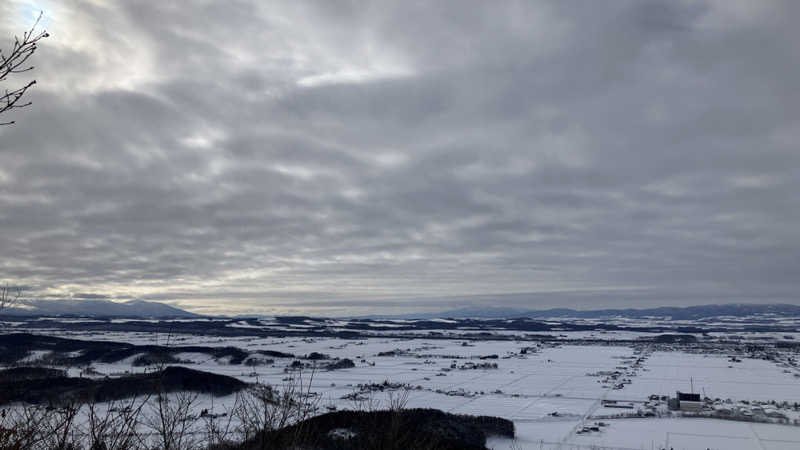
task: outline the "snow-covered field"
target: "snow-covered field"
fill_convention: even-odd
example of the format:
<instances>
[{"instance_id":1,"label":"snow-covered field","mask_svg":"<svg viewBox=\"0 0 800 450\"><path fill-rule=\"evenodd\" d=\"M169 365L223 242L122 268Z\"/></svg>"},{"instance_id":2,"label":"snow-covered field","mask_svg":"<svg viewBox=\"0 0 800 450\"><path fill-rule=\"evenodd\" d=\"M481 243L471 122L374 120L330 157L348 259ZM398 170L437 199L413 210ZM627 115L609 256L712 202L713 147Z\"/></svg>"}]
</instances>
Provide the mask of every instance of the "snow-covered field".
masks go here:
<instances>
[{"instance_id":1,"label":"snow-covered field","mask_svg":"<svg viewBox=\"0 0 800 450\"><path fill-rule=\"evenodd\" d=\"M744 359L739 363L730 363L725 356L689 354L674 352L656 352L649 359L646 366L650 371L641 373L623 392L625 397L640 398L651 393L670 393L678 390L688 392L693 385L695 392L703 393L710 398L730 398L740 400L786 400L792 402L800 402L800 379L793 377L791 373L786 373L773 362L753 359Z\"/></svg>"},{"instance_id":2,"label":"snow-covered field","mask_svg":"<svg viewBox=\"0 0 800 450\"><path fill-rule=\"evenodd\" d=\"M532 448L715 449L800 449L800 427L699 418L652 417L642 418L608 418L615 415L642 410L651 395L674 396L676 391L695 391L711 398L730 399L734 405L743 400L800 402L800 379L778 361L746 358L733 363L725 353L689 353L615 344L612 338L608 345L576 345L530 341L476 341L424 339L366 338L361 339L307 338L220 337L179 335L169 337L140 333L107 333L71 332L60 336L92 340L107 340L145 344L233 346L248 350L270 350L291 353L300 357L316 351L334 358L350 358L356 367L331 371L305 369L302 376L319 398L321 410L356 408L356 403L343 397L358 392L369 397L374 406L387 406L388 392L364 393L358 385L389 382L409 386L407 407L428 407L456 413L499 416L515 421L517 440L492 439L489 444L495 449ZM291 374L285 370L293 358L274 358L272 363L258 366L234 365L198 352L178 355L188 367L233 376L248 382L256 381L281 386ZM145 371L146 367L132 367L130 358L113 364L97 363L92 366L103 375ZM233 396L203 400L203 407L221 413L232 405ZM606 423L598 431L578 432L600 420ZM621 385L602 374L621 372L620 380L629 379ZM782 410L790 420L800 417L800 413L790 408ZM604 400L631 406L623 409L604 406ZM486 363L490 368L474 367ZM79 369L70 369L75 376Z\"/></svg>"},{"instance_id":3,"label":"snow-covered field","mask_svg":"<svg viewBox=\"0 0 800 450\"><path fill-rule=\"evenodd\" d=\"M574 435L565 439L563 436L571 430L570 423L522 422L515 422L517 438L513 440L495 438L489 440L488 447L498 450L515 448L546 449L632 449L630 450L672 448L676 450L702 449L723 450L795 450L800 448L800 434L795 428L779 425L726 421L710 419L663 419L630 419L605 421L609 424L602 432L589 435Z\"/></svg>"}]
</instances>

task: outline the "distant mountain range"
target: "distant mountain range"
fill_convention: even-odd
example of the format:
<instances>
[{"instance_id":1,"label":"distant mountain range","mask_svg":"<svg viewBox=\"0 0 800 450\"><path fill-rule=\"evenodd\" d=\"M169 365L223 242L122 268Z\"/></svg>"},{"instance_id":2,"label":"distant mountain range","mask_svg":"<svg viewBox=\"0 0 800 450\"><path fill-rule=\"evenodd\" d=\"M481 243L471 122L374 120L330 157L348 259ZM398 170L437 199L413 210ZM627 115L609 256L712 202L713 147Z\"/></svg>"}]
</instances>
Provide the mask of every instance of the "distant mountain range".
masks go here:
<instances>
[{"instance_id":1,"label":"distant mountain range","mask_svg":"<svg viewBox=\"0 0 800 450\"><path fill-rule=\"evenodd\" d=\"M516 308L490 307L468 307L436 313L398 315L393 317L415 318L419 319L442 318L516 318L520 317L537 318L592 318L615 317L637 318L650 317L669 317L676 320L687 320L726 316L738 317L749 316L756 314L772 314L782 316L800 316L800 305L784 304L718 304L683 307L662 307L642 309L629 308L625 309L578 310L563 308L558 308L542 310L531 310Z\"/></svg>"},{"instance_id":2,"label":"distant mountain range","mask_svg":"<svg viewBox=\"0 0 800 450\"><path fill-rule=\"evenodd\" d=\"M133 300L125 302L115 302L107 300L83 299L79 300L22 300L10 307L0 311L1 315L48 316L108 317L172 318L201 317L196 314L163 303L140 300Z\"/></svg>"},{"instance_id":3,"label":"distant mountain range","mask_svg":"<svg viewBox=\"0 0 800 450\"><path fill-rule=\"evenodd\" d=\"M508 318L581 318L588 319L610 317L635 318L652 317L667 317L677 320L693 320L723 316L740 317L762 314L771 314L779 316L800 316L800 305L784 304L717 304L685 307L672 307L582 310L559 308L540 310L532 310L521 308L491 307L468 307L434 313L414 313L394 315L376 315L364 316L360 318L397 318L420 319L447 318L485 318L489 319ZM35 316L112 317L149 318L187 318L203 316L159 302L136 300L121 302L98 299L82 299L80 300L23 300L0 311L0 315ZM246 317L272 317L259 315L246 315Z\"/></svg>"}]
</instances>

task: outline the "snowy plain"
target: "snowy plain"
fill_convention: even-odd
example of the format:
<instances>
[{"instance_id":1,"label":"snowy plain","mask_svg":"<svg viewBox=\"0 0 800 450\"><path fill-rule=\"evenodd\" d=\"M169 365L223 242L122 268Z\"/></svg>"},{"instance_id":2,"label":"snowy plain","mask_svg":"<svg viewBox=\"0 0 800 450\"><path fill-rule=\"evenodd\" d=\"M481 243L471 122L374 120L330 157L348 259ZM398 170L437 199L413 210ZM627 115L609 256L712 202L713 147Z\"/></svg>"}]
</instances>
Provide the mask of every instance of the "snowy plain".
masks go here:
<instances>
[{"instance_id":1,"label":"snowy plain","mask_svg":"<svg viewBox=\"0 0 800 450\"><path fill-rule=\"evenodd\" d=\"M496 449L682 449L771 450L800 449L800 426L669 416L638 418L617 418L619 414L643 410L651 396L674 396L676 391L692 391L736 405L746 402L800 402L800 370L785 364L786 359L769 360L758 357L743 357L735 363L724 351L707 352L631 343L634 338L651 337L651 333L602 332L603 344L578 344L574 341L602 334L590 332L568 333L569 341L499 340L366 337L350 339L323 337L206 336L202 335L69 330L49 333L67 338L176 346L200 345L213 347L234 346L248 351L269 350L295 354L296 358L268 358L272 362L252 366L232 363L224 358L216 359L204 353L187 352L177 355L184 366L230 376L246 381L281 386L299 373L286 370L295 359L313 365L305 356L315 352L329 356L323 363L348 357L356 367L341 370L305 369L301 375L318 399L320 411L358 408L351 398L354 393L364 394L363 384L404 384L408 393L406 407L435 408L453 413L504 417L515 422L516 439L489 438L488 447ZM153 368L132 366L136 355L114 363L96 363L91 366L100 376L142 372ZM204 397L198 407L217 413L229 411L236 396ZM374 408L386 407L389 401L388 391L367 393ZM628 381L620 385L603 374L621 372ZM603 421L599 431L580 433L581 428ZM786 409L785 414L792 420L800 418L798 410ZM78 376L83 368L69 368L70 375ZM630 406L626 409L614 408L614 402ZM37 353L27 360L44 356Z\"/></svg>"}]
</instances>

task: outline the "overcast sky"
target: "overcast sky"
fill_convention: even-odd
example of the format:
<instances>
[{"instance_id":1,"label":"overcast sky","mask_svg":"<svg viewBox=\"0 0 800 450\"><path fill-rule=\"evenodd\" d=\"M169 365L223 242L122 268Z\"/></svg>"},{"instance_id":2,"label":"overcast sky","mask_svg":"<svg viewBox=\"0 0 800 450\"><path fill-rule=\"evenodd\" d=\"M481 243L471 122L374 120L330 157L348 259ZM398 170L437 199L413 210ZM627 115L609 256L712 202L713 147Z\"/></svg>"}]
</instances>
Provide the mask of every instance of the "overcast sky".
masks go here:
<instances>
[{"instance_id":1,"label":"overcast sky","mask_svg":"<svg viewBox=\"0 0 800 450\"><path fill-rule=\"evenodd\" d=\"M40 8L50 36L35 56L37 86L29 95L34 105L11 116L18 124L0 128L0 280L28 286L28 296L43 298L141 298L165 301L200 312L346 314L432 310L471 305L526 307L641 307L729 302L799 302L800 277L800 2L794 1L392 1L63 1L0 1L0 46L29 26Z\"/></svg>"}]
</instances>

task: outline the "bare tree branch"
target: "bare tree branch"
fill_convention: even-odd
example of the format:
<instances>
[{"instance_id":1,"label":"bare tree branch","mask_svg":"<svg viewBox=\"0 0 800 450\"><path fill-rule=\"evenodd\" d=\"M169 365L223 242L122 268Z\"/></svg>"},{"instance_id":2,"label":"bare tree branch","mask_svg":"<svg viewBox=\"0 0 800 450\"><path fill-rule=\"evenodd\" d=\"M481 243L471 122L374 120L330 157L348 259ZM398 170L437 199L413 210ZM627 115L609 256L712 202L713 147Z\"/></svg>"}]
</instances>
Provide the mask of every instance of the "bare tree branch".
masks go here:
<instances>
[{"instance_id":1,"label":"bare tree branch","mask_svg":"<svg viewBox=\"0 0 800 450\"><path fill-rule=\"evenodd\" d=\"M8 284L4 285L0 285L0 312L4 311L3 310L12 306L18 302L22 294L22 288L18 287L13 287Z\"/></svg>"},{"instance_id":2,"label":"bare tree branch","mask_svg":"<svg viewBox=\"0 0 800 450\"><path fill-rule=\"evenodd\" d=\"M33 70L35 66L27 65L27 62L35 52L41 39L50 37L46 30L40 31L36 30L42 18L41 12L30 29L23 33L22 37L15 36L12 48L6 55L0 48L0 82L6 81L9 76L26 72ZM23 97L29 88L36 84L36 80L32 80L17 89L5 89L0 92L0 114L13 110L29 106L32 102L22 102ZM0 122L0 126L13 124L14 120L6 122Z\"/></svg>"}]
</instances>

